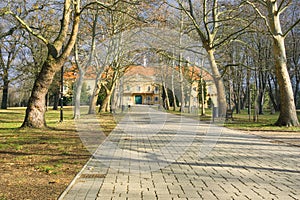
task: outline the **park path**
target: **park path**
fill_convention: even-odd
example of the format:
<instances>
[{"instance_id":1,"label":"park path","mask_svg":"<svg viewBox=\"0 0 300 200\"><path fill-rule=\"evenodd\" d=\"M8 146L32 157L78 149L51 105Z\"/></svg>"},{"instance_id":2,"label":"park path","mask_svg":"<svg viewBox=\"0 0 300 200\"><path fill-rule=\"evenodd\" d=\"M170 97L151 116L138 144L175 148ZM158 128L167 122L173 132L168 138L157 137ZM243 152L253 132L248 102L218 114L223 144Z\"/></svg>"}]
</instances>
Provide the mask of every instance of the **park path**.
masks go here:
<instances>
[{"instance_id":1,"label":"park path","mask_svg":"<svg viewBox=\"0 0 300 200\"><path fill-rule=\"evenodd\" d=\"M101 136L80 131L82 135L92 135L92 141L101 138L102 144L92 143L94 154L86 165L62 195L60 200L83 199L111 200L118 199L148 200L157 199L161 200L174 199L206 199L210 200L217 199L278 199L291 200L300 199L300 147L290 145L254 135L232 130L217 126L199 122L195 120L169 114L144 106L132 108L130 112L116 117L119 123L114 131L105 139ZM97 120L89 119L87 123L90 131L96 129Z\"/></svg>"}]
</instances>

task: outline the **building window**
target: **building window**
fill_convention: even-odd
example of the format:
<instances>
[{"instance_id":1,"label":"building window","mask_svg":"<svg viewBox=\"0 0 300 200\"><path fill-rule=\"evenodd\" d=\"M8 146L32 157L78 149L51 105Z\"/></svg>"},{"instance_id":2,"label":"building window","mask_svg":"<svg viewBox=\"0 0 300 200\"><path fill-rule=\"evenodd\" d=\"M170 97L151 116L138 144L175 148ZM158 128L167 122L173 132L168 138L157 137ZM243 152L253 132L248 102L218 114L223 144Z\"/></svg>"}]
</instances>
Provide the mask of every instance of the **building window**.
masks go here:
<instances>
[{"instance_id":1,"label":"building window","mask_svg":"<svg viewBox=\"0 0 300 200\"><path fill-rule=\"evenodd\" d=\"M130 91L131 88L129 87L131 86L127 86L127 91Z\"/></svg>"},{"instance_id":2,"label":"building window","mask_svg":"<svg viewBox=\"0 0 300 200\"><path fill-rule=\"evenodd\" d=\"M158 102L158 97L155 97L155 102Z\"/></svg>"},{"instance_id":3,"label":"building window","mask_svg":"<svg viewBox=\"0 0 300 200\"><path fill-rule=\"evenodd\" d=\"M149 85L148 87L148 92L152 91L151 90L151 87Z\"/></svg>"},{"instance_id":4,"label":"building window","mask_svg":"<svg viewBox=\"0 0 300 200\"><path fill-rule=\"evenodd\" d=\"M155 86L155 90L156 92L160 89L159 88L158 86Z\"/></svg>"},{"instance_id":5,"label":"building window","mask_svg":"<svg viewBox=\"0 0 300 200\"><path fill-rule=\"evenodd\" d=\"M141 89L141 87L139 86L137 86L137 91L140 91Z\"/></svg>"}]
</instances>

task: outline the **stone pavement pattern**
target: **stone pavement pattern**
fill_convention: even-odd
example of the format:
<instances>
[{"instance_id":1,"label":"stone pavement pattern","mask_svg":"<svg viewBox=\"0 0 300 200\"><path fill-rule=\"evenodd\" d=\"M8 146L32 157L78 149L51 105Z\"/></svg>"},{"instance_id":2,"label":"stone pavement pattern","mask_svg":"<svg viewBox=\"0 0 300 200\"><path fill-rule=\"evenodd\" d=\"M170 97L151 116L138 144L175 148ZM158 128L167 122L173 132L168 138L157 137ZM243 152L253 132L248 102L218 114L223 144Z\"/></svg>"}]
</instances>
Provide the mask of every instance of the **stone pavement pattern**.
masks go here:
<instances>
[{"instance_id":1,"label":"stone pavement pattern","mask_svg":"<svg viewBox=\"0 0 300 200\"><path fill-rule=\"evenodd\" d=\"M132 110L129 116L124 116L117 127L96 150L93 156L66 191L62 195L60 199L68 200L75 199L95 199L100 200L131 199L136 200L141 199L145 200L160 199L220 199L276 199L291 200L300 199L300 148L262 138L258 136L200 123L194 120L150 110L146 110L142 107ZM165 120L163 124L159 123Z\"/></svg>"}]
</instances>

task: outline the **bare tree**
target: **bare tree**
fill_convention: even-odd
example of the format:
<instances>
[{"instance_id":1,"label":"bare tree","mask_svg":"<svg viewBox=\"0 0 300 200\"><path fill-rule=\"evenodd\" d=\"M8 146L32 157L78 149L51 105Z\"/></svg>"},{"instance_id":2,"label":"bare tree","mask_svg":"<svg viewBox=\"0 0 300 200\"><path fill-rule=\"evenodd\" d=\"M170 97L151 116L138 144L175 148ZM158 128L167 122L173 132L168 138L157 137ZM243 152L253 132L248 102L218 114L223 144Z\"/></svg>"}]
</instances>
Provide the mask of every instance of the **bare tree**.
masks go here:
<instances>
[{"instance_id":1,"label":"bare tree","mask_svg":"<svg viewBox=\"0 0 300 200\"><path fill-rule=\"evenodd\" d=\"M61 67L65 62L70 54L75 43L79 27L80 17L80 0L76 0L73 5L72 0L65 0L63 4L63 10L62 19L60 23L60 30L58 34L54 40L45 38L41 33L35 31L24 19L14 12L7 7L5 9L2 13L13 17L19 23L32 35L33 35L42 41L47 45L48 53L47 57L43 64L42 69L39 75L35 81L34 85L28 105L24 121L21 127L32 127L41 128L46 126L45 115L45 98L46 94L55 74ZM71 33L69 37L69 32L70 24L72 27ZM40 11L44 8L42 4L39 8ZM63 50L63 46L66 42L66 46ZM75 10L73 12L72 6ZM71 19L73 14L73 19Z\"/></svg>"},{"instance_id":2,"label":"bare tree","mask_svg":"<svg viewBox=\"0 0 300 200\"><path fill-rule=\"evenodd\" d=\"M300 18L295 20L291 26L287 27L285 33L282 29L280 15L284 13L293 2L290 0L273 0L251 1L250 0L245 2L253 7L253 8L264 21L268 30L271 35L273 39L273 51L275 62L275 68L276 76L278 81L280 93L280 101L285 103L280 106L280 114L278 119L275 125L282 126L298 126L299 122L297 116L292 86L290 78L287 67L287 61L285 45L285 39L291 30L300 22ZM296 6L296 2L294 5Z\"/></svg>"},{"instance_id":3,"label":"bare tree","mask_svg":"<svg viewBox=\"0 0 300 200\"><path fill-rule=\"evenodd\" d=\"M294 90L294 99L296 106L300 106L299 97L300 99L300 36L299 27L295 27L287 37L287 41L286 46L288 46L287 53L287 60L293 88ZM285 23L287 23L287 21L294 21L297 16L299 16L299 7L295 6L291 8L291 13L287 16L289 16L286 20L285 18Z\"/></svg>"},{"instance_id":4,"label":"bare tree","mask_svg":"<svg viewBox=\"0 0 300 200\"><path fill-rule=\"evenodd\" d=\"M90 10L87 14L88 15L82 15L84 19L84 28L81 29L82 31L79 38L78 39L74 49L74 56L76 65L79 73L76 85L75 100L74 115L74 119L76 119L80 118L81 93L85 75L87 70L93 68L93 65L97 64L94 62L95 58L95 53L97 37L97 26L99 13L99 9L100 9L98 5L94 5L94 8ZM77 43L80 43L82 47L82 51L79 51L79 44ZM90 40L86 38L91 38ZM90 18L90 14L92 15ZM87 46L89 46L88 50ZM78 58L81 57L82 59Z\"/></svg>"},{"instance_id":5,"label":"bare tree","mask_svg":"<svg viewBox=\"0 0 300 200\"><path fill-rule=\"evenodd\" d=\"M226 3L221 3L217 0L210 1L206 0L197 1L197 2L189 0L187 1L177 0L178 5L178 9L182 10L185 14L190 22L191 25L196 32L199 38L202 42L203 46L207 53L210 64L211 69L215 84L217 89L219 113L220 116L225 116L226 110L226 100L225 89L220 70L221 67L218 63L216 57L216 50L221 47L229 43L234 40L240 35L244 33L246 29L250 26L253 21L249 16L249 19L244 19L239 17L242 12L241 7L234 7L230 2ZM232 26L238 27L240 28L232 28ZM240 26L233 26L238 24Z\"/></svg>"},{"instance_id":6,"label":"bare tree","mask_svg":"<svg viewBox=\"0 0 300 200\"><path fill-rule=\"evenodd\" d=\"M8 93L9 85L12 80L18 76L18 74L17 73L11 74L12 69L14 66L15 68L14 63L21 48L21 47L18 41L20 38L20 36L9 36L11 37L5 39L3 38L1 39L0 50L0 79L1 77L3 83L2 88L3 95L2 96L1 109L7 109L8 99Z\"/></svg>"}]
</instances>

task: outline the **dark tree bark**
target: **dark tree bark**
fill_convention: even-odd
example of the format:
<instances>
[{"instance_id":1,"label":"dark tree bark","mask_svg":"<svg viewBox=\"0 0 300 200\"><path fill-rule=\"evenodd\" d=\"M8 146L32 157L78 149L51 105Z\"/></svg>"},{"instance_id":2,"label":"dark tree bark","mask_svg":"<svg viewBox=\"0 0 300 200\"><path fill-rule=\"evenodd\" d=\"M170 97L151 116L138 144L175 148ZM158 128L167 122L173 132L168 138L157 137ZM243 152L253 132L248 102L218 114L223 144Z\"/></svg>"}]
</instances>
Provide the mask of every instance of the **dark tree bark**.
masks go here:
<instances>
[{"instance_id":1,"label":"dark tree bark","mask_svg":"<svg viewBox=\"0 0 300 200\"><path fill-rule=\"evenodd\" d=\"M88 114L95 114L96 112L96 106L98 98L98 95L101 89L101 85L100 84L96 82L95 85L95 87L92 95L90 100L90 104Z\"/></svg>"},{"instance_id":2,"label":"dark tree bark","mask_svg":"<svg viewBox=\"0 0 300 200\"><path fill-rule=\"evenodd\" d=\"M59 97L59 93L55 93L53 96L53 110L58 110L59 102L60 98Z\"/></svg>"},{"instance_id":3,"label":"dark tree bark","mask_svg":"<svg viewBox=\"0 0 300 200\"><path fill-rule=\"evenodd\" d=\"M42 128L46 126L45 115L46 108L45 105L45 97L52 82L55 74L60 69L67 59L70 54L75 43L77 37L80 19L80 0L76 0L74 5L75 9L73 13L73 21L70 20L72 12L72 0L65 0L64 5L63 19L61 21L61 29L59 34L55 41L52 43L41 36L36 36L43 40L47 44L48 52L48 56L43 64L42 69L35 81L34 85L28 104L24 121L22 127ZM72 23L72 30L71 34L67 40L69 28ZM67 41L67 45L65 49L62 49L63 45ZM24 21L20 20L18 21L22 24L24 24ZM31 28L28 28L29 33L30 32ZM33 32L30 33L34 34Z\"/></svg>"},{"instance_id":4,"label":"dark tree bark","mask_svg":"<svg viewBox=\"0 0 300 200\"><path fill-rule=\"evenodd\" d=\"M3 54L1 47L0 48L0 67L1 71L0 73L2 80L3 84L2 93L3 94L2 96L1 109L7 109L8 105L9 86L11 79L10 81L9 73L13 60L16 58L18 49L17 48L17 40L15 40L10 46L8 51L6 55ZM11 43L9 42L4 42L7 43ZM6 58L6 59L3 58L7 57Z\"/></svg>"},{"instance_id":5,"label":"dark tree bark","mask_svg":"<svg viewBox=\"0 0 300 200\"><path fill-rule=\"evenodd\" d=\"M2 92L3 94L2 96L1 109L7 109L8 103L8 92L9 84L8 77L7 75L7 79L2 82L4 83L3 86Z\"/></svg>"}]
</instances>

